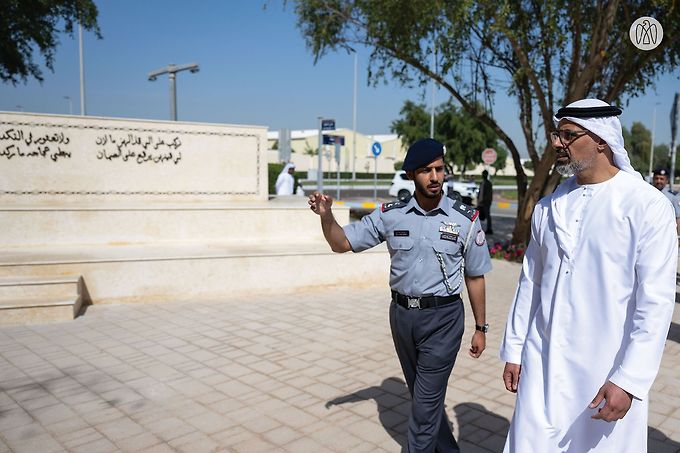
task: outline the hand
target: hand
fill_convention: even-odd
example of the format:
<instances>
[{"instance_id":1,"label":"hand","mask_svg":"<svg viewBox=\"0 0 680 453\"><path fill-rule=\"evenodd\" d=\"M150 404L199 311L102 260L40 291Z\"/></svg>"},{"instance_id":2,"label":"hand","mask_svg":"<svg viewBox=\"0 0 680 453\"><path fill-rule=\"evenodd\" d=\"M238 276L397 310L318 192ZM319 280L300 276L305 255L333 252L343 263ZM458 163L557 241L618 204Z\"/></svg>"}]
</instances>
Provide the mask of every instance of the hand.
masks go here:
<instances>
[{"instance_id":1,"label":"hand","mask_svg":"<svg viewBox=\"0 0 680 453\"><path fill-rule=\"evenodd\" d=\"M309 201L310 209L319 215L324 215L330 212L333 200L331 196L322 194L315 192L309 196Z\"/></svg>"},{"instance_id":2,"label":"hand","mask_svg":"<svg viewBox=\"0 0 680 453\"><path fill-rule=\"evenodd\" d=\"M469 350L469 355L474 358L479 358L485 349L486 343L486 338L485 333L479 331L475 331L471 341L471 346Z\"/></svg>"},{"instance_id":3,"label":"hand","mask_svg":"<svg viewBox=\"0 0 680 453\"><path fill-rule=\"evenodd\" d=\"M632 401L632 395L616 385L609 381L601 387L593 400L588 407L592 409L596 408L604 399L605 405L599 409L597 413L591 416L592 419L600 419L609 422L618 420L623 418L631 407Z\"/></svg>"},{"instance_id":4,"label":"hand","mask_svg":"<svg viewBox=\"0 0 680 453\"><path fill-rule=\"evenodd\" d=\"M503 373L503 379L505 386L507 390L513 393L517 392L518 385L521 372L521 365L508 362L506 362L505 367Z\"/></svg>"}]
</instances>

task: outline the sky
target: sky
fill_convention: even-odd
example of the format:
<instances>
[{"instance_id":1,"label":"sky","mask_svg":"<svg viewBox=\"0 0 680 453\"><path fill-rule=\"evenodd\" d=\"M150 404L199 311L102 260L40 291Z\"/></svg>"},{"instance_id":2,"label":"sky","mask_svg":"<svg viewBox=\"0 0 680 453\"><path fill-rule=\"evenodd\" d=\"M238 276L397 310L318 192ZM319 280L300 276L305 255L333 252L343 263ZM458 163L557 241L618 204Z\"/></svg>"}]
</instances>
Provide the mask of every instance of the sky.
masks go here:
<instances>
[{"instance_id":1,"label":"sky","mask_svg":"<svg viewBox=\"0 0 680 453\"><path fill-rule=\"evenodd\" d=\"M99 23L103 39L98 40L92 32L84 32L86 110L88 115L160 120L170 120L170 91L167 74L152 82L148 81L148 73L171 64L198 63L199 73L177 73L177 109L179 121L267 126L269 130L318 128L318 116L335 119L337 128L352 128L353 117L354 57L343 51L325 56L316 64L296 24L293 3L273 0L206 0L190 2L182 0L94 0L99 9ZM80 114L80 89L77 31L73 36L61 34L54 60L54 73L44 67L40 53L34 54L34 61L42 63L44 80L42 84L33 79L15 86L10 83L0 83L0 110L61 114ZM405 87L390 81L374 86L367 85L368 49L358 49L357 130L365 134L387 134L406 99L430 105L432 96L429 88ZM680 71L679 67L674 73L663 77L642 97L630 100L621 117L622 124L629 128L634 121L641 121L651 131L656 108L655 143L670 143L670 111L674 93L680 91ZM518 119L518 109L513 99L502 93L495 99L494 110L498 122L511 136L521 151L525 149ZM437 104L448 100L448 94L438 89L434 96Z\"/></svg>"}]
</instances>

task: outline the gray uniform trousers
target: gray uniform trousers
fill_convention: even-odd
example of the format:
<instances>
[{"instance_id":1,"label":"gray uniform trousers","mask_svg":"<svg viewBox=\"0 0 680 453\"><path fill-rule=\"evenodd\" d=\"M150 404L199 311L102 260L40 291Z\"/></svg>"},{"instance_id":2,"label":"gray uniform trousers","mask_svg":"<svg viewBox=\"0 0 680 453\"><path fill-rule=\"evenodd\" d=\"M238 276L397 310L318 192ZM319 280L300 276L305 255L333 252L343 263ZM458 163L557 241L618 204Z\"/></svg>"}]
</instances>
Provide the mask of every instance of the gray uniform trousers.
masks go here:
<instances>
[{"instance_id":1,"label":"gray uniform trousers","mask_svg":"<svg viewBox=\"0 0 680 453\"><path fill-rule=\"evenodd\" d=\"M447 453L460 451L452 432L445 411L444 403L448 380L460 348L464 327L464 307L462 301L436 308L420 309L408 309L392 302L390 308L390 324L395 347L412 399L412 405L408 431L408 453L433 452Z\"/></svg>"}]
</instances>

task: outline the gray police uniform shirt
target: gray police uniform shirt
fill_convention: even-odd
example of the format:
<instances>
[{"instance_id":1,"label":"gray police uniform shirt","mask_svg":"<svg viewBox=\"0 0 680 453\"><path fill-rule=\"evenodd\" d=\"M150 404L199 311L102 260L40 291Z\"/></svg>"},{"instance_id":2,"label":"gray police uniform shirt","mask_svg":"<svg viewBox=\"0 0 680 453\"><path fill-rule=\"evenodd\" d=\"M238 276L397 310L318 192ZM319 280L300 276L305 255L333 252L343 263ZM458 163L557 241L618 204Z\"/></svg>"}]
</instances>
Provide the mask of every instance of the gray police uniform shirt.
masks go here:
<instances>
[{"instance_id":1,"label":"gray police uniform shirt","mask_svg":"<svg viewBox=\"0 0 680 453\"><path fill-rule=\"evenodd\" d=\"M464 255L464 275L469 276L481 276L491 270L491 262L486 240L475 209L443 196L436 208L426 213L417 203L413 196L408 203L400 202L386 203L359 221L342 227L354 252L360 252L386 241L391 258L390 275L390 285L393 290L408 296L420 296L429 295L444 296L460 293L463 289L463 276L460 271ZM449 284L450 292L446 285L439 257L441 257Z\"/></svg>"},{"instance_id":2,"label":"gray police uniform shirt","mask_svg":"<svg viewBox=\"0 0 680 453\"><path fill-rule=\"evenodd\" d=\"M668 187L664 187L661 192L670 200L673 205L675 212L675 216L676 218L680 218L680 198L676 195L671 192Z\"/></svg>"}]
</instances>

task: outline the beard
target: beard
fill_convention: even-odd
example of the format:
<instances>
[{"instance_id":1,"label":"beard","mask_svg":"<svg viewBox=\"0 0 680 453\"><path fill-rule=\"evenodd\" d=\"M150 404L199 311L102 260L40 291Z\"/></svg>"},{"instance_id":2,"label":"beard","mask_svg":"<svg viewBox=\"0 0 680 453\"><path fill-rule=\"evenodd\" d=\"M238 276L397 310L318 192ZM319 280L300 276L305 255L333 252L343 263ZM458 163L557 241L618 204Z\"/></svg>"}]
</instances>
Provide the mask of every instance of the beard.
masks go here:
<instances>
[{"instance_id":1,"label":"beard","mask_svg":"<svg viewBox=\"0 0 680 453\"><path fill-rule=\"evenodd\" d=\"M579 173L592 167L594 163L594 158L586 160L578 161L572 160L571 156L569 156L569 161L566 163L561 163L556 164L555 168L561 175L566 176L570 176L579 174Z\"/></svg>"},{"instance_id":2,"label":"beard","mask_svg":"<svg viewBox=\"0 0 680 453\"><path fill-rule=\"evenodd\" d=\"M432 199L439 197L442 193L442 184L439 185L439 190L435 193L434 194L428 190L428 189L427 185L421 185L417 183L415 185L416 192L417 192L424 197Z\"/></svg>"}]
</instances>

